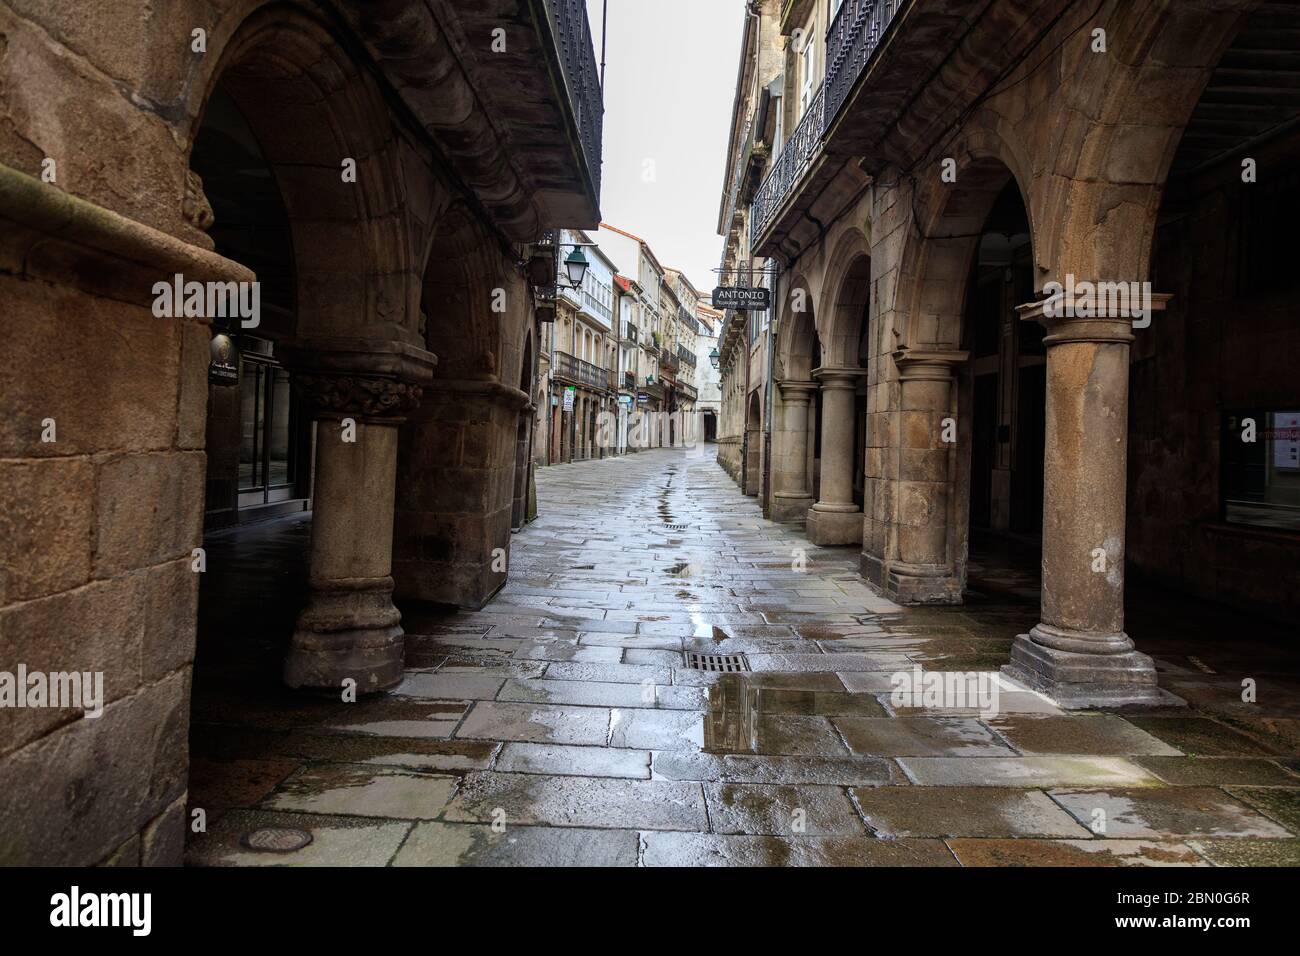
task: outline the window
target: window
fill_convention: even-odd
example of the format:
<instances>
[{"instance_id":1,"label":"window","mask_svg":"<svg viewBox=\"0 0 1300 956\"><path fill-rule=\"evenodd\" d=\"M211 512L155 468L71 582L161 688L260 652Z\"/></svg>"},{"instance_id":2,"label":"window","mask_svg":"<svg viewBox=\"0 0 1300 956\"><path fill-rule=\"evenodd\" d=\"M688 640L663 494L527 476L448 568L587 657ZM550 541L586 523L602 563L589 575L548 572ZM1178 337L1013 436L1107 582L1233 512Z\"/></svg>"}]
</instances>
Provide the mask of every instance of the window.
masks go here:
<instances>
[{"instance_id":1,"label":"window","mask_svg":"<svg viewBox=\"0 0 1300 956\"><path fill-rule=\"evenodd\" d=\"M1284 530L1300 531L1300 407L1290 410L1245 410L1224 414L1221 440L1223 517L1226 521Z\"/></svg>"},{"instance_id":2,"label":"window","mask_svg":"<svg viewBox=\"0 0 1300 956\"><path fill-rule=\"evenodd\" d=\"M817 40L817 24L815 18L810 24L808 29L801 39L801 44L798 50L801 80L800 97L800 119L806 113L816 87L815 81Z\"/></svg>"},{"instance_id":3,"label":"window","mask_svg":"<svg viewBox=\"0 0 1300 956\"><path fill-rule=\"evenodd\" d=\"M290 497L287 490L296 480L295 442L297 415L296 401L291 391L288 372L266 362L249 359L246 354L241 377L241 436L238 485L241 507Z\"/></svg>"}]
</instances>

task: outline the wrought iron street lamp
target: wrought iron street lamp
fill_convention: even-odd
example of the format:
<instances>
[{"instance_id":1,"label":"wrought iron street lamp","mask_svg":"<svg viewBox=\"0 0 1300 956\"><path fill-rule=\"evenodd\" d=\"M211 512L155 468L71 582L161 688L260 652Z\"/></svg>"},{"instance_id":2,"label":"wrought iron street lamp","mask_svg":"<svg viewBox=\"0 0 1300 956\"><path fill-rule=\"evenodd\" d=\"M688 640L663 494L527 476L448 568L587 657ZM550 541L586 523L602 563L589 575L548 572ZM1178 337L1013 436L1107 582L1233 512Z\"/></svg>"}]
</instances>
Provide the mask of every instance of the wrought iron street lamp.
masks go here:
<instances>
[{"instance_id":1,"label":"wrought iron street lamp","mask_svg":"<svg viewBox=\"0 0 1300 956\"><path fill-rule=\"evenodd\" d=\"M715 370L718 370L720 365L720 353L716 347L711 350L709 354L709 359L712 366Z\"/></svg>"},{"instance_id":2,"label":"wrought iron street lamp","mask_svg":"<svg viewBox=\"0 0 1300 956\"><path fill-rule=\"evenodd\" d=\"M564 261L564 265L568 280L571 286L576 288L581 286L590 263L580 247L576 245Z\"/></svg>"}]
</instances>

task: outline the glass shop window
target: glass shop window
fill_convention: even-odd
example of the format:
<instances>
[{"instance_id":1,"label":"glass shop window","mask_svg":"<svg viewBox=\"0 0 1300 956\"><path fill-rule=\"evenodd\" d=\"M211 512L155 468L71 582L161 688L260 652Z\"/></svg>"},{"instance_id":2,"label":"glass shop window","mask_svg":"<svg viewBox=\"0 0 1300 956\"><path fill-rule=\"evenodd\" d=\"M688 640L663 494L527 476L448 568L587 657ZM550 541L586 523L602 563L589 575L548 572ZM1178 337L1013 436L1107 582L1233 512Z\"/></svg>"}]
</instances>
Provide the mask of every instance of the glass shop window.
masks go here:
<instances>
[{"instance_id":1,"label":"glass shop window","mask_svg":"<svg viewBox=\"0 0 1300 956\"><path fill-rule=\"evenodd\" d=\"M1223 516L1225 521L1291 531L1300 531L1300 408L1290 410L1246 410L1224 414L1224 431L1221 437Z\"/></svg>"},{"instance_id":2,"label":"glass shop window","mask_svg":"<svg viewBox=\"0 0 1300 956\"><path fill-rule=\"evenodd\" d=\"M291 390L288 373L283 369L265 362L254 360L245 355L241 383L241 437L239 473L240 506L278 500L288 496L286 492L296 481L296 444L294 440L297 417L296 400Z\"/></svg>"}]
</instances>

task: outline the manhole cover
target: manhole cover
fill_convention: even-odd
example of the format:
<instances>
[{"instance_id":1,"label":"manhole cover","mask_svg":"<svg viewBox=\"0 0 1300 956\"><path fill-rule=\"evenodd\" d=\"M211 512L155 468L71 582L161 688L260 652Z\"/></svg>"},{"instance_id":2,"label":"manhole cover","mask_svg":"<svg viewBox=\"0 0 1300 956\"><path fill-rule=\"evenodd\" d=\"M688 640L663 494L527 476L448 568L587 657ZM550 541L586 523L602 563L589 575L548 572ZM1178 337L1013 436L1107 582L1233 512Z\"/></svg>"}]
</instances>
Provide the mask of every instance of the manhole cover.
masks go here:
<instances>
[{"instance_id":1,"label":"manhole cover","mask_svg":"<svg viewBox=\"0 0 1300 956\"><path fill-rule=\"evenodd\" d=\"M687 651L686 656L686 665L688 669L715 672L741 672L750 670L747 660L743 654L710 654Z\"/></svg>"},{"instance_id":2,"label":"manhole cover","mask_svg":"<svg viewBox=\"0 0 1300 956\"><path fill-rule=\"evenodd\" d=\"M241 841L246 848L259 852L286 853L302 849L311 843L313 838L310 832L302 829L282 827L273 827L254 830L244 835Z\"/></svg>"}]
</instances>

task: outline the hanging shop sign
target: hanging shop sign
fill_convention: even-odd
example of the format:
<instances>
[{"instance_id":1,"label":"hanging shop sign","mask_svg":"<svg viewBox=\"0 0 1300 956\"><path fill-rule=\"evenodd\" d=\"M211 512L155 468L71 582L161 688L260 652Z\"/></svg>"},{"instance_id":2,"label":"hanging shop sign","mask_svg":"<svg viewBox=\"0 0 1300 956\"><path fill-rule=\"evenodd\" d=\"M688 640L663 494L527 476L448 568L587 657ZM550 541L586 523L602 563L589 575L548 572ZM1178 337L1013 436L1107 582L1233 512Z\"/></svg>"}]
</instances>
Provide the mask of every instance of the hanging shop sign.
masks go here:
<instances>
[{"instance_id":1,"label":"hanging shop sign","mask_svg":"<svg viewBox=\"0 0 1300 956\"><path fill-rule=\"evenodd\" d=\"M715 309L729 309L738 311L757 310L765 310L770 308L770 293L768 289L762 288L736 287L719 287L714 289L712 302Z\"/></svg>"},{"instance_id":2,"label":"hanging shop sign","mask_svg":"<svg viewBox=\"0 0 1300 956\"><path fill-rule=\"evenodd\" d=\"M212 337L210 345L210 360L208 376L210 382L219 385L237 385L239 381L238 356L235 346L230 336L224 333L217 333Z\"/></svg>"},{"instance_id":3,"label":"hanging shop sign","mask_svg":"<svg viewBox=\"0 0 1300 956\"><path fill-rule=\"evenodd\" d=\"M647 392L639 392L637 396L637 405L643 405L648 404L650 398Z\"/></svg>"}]
</instances>

